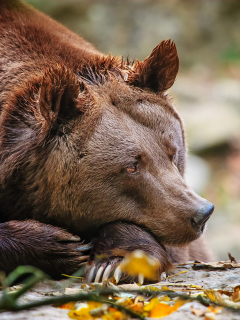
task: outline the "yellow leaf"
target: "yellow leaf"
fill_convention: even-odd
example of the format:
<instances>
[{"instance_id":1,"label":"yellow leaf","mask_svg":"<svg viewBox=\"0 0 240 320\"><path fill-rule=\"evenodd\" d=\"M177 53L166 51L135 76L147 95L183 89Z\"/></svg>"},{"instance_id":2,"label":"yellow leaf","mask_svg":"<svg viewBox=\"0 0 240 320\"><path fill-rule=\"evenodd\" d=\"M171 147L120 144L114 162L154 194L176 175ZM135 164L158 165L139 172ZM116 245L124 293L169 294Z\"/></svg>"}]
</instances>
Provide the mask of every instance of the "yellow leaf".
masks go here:
<instances>
[{"instance_id":1,"label":"yellow leaf","mask_svg":"<svg viewBox=\"0 0 240 320\"><path fill-rule=\"evenodd\" d=\"M150 285L148 286L142 287L141 290L146 290L155 292L156 291L160 291L160 289L156 287Z\"/></svg>"},{"instance_id":2,"label":"yellow leaf","mask_svg":"<svg viewBox=\"0 0 240 320\"><path fill-rule=\"evenodd\" d=\"M172 311L172 307L171 306L164 303L159 303L150 313L149 317L158 318L165 317L165 316L170 314L174 311Z\"/></svg>"},{"instance_id":3,"label":"yellow leaf","mask_svg":"<svg viewBox=\"0 0 240 320\"><path fill-rule=\"evenodd\" d=\"M149 317L158 318L164 317L174 312L180 307L184 304L185 304L185 301L181 300L179 300L172 306L165 303L160 303L156 306L155 307L150 313Z\"/></svg>"},{"instance_id":4,"label":"yellow leaf","mask_svg":"<svg viewBox=\"0 0 240 320\"><path fill-rule=\"evenodd\" d=\"M99 302L90 301L86 303L83 303L75 304L75 308L78 310L71 310L68 314L71 319L83 320L92 319L93 319L93 317L90 313L90 311L101 307L103 306L103 304Z\"/></svg>"},{"instance_id":5,"label":"yellow leaf","mask_svg":"<svg viewBox=\"0 0 240 320\"><path fill-rule=\"evenodd\" d=\"M212 290L206 290L204 291L208 298L212 301L219 304L224 304L224 300L219 292Z\"/></svg>"},{"instance_id":6,"label":"yellow leaf","mask_svg":"<svg viewBox=\"0 0 240 320\"><path fill-rule=\"evenodd\" d=\"M145 305L143 310L147 312L151 311L157 304L158 306L159 300L156 296L155 298L151 299L151 301L147 304Z\"/></svg>"},{"instance_id":7,"label":"yellow leaf","mask_svg":"<svg viewBox=\"0 0 240 320\"><path fill-rule=\"evenodd\" d=\"M130 306L129 308L135 312L140 313L143 311L143 306L144 306L143 302L140 302L136 303Z\"/></svg>"},{"instance_id":8,"label":"yellow leaf","mask_svg":"<svg viewBox=\"0 0 240 320\"><path fill-rule=\"evenodd\" d=\"M123 261L120 265L121 270L128 273L133 275L137 275L141 274L145 277L149 279L155 280L158 279L159 275L159 262L155 259L147 255L143 252L139 250L135 250L126 256Z\"/></svg>"},{"instance_id":9,"label":"yellow leaf","mask_svg":"<svg viewBox=\"0 0 240 320\"><path fill-rule=\"evenodd\" d=\"M175 310L173 311L175 311L182 306L188 301L184 300L178 299L180 300L177 300L173 307Z\"/></svg>"},{"instance_id":10,"label":"yellow leaf","mask_svg":"<svg viewBox=\"0 0 240 320\"><path fill-rule=\"evenodd\" d=\"M234 287L234 291L240 291L240 285L238 285Z\"/></svg>"},{"instance_id":11,"label":"yellow leaf","mask_svg":"<svg viewBox=\"0 0 240 320\"><path fill-rule=\"evenodd\" d=\"M166 286L162 286L160 290L161 291L170 291L170 289Z\"/></svg>"},{"instance_id":12,"label":"yellow leaf","mask_svg":"<svg viewBox=\"0 0 240 320\"><path fill-rule=\"evenodd\" d=\"M89 310L92 310L100 307L104 304L103 303L94 301L90 301L89 300L88 305Z\"/></svg>"},{"instance_id":13,"label":"yellow leaf","mask_svg":"<svg viewBox=\"0 0 240 320\"><path fill-rule=\"evenodd\" d=\"M117 311L109 313L108 313L102 316L101 318L105 320L120 320L124 319L124 317L122 313L123 312Z\"/></svg>"},{"instance_id":14,"label":"yellow leaf","mask_svg":"<svg viewBox=\"0 0 240 320\"><path fill-rule=\"evenodd\" d=\"M200 290L204 290L203 287L196 285L190 285L191 288L199 289Z\"/></svg>"},{"instance_id":15,"label":"yellow leaf","mask_svg":"<svg viewBox=\"0 0 240 320\"><path fill-rule=\"evenodd\" d=\"M215 313L216 314L221 312L223 308L224 307L214 306L212 305L208 307L206 311L206 313Z\"/></svg>"},{"instance_id":16,"label":"yellow leaf","mask_svg":"<svg viewBox=\"0 0 240 320\"><path fill-rule=\"evenodd\" d=\"M68 314L68 315L71 319L84 320L92 319L94 318L90 315L89 310L88 308L81 308L81 309L77 311L78 310L71 310Z\"/></svg>"},{"instance_id":17,"label":"yellow leaf","mask_svg":"<svg viewBox=\"0 0 240 320\"><path fill-rule=\"evenodd\" d=\"M232 295L232 301L236 302L240 302L240 291L239 290L235 291Z\"/></svg>"},{"instance_id":18,"label":"yellow leaf","mask_svg":"<svg viewBox=\"0 0 240 320\"><path fill-rule=\"evenodd\" d=\"M187 273L187 271L181 271L181 272L168 276L167 275L167 279L178 275L183 273Z\"/></svg>"},{"instance_id":19,"label":"yellow leaf","mask_svg":"<svg viewBox=\"0 0 240 320\"><path fill-rule=\"evenodd\" d=\"M65 304L63 304L60 308L62 309L66 309L70 310L74 309L75 303L76 302L70 302Z\"/></svg>"},{"instance_id":20,"label":"yellow leaf","mask_svg":"<svg viewBox=\"0 0 240 320\"><path fill-rule=\"evenodd\" d=\"M162 301L167 302L171 300L168 296L164 295L164 296L159 297L159 300Z\"/></svg>"}]
</instances>

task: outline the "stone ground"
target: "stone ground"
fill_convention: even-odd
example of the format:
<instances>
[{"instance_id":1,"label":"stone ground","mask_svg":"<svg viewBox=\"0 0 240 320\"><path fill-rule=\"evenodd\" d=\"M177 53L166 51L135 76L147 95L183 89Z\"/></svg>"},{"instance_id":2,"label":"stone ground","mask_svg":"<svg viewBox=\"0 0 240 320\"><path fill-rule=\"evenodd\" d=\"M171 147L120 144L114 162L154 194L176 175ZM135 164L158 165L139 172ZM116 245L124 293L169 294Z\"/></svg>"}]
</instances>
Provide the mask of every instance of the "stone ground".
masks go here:
<instances>
[{"instance_id":1,"label":"stone ground","mask_svg":"<svg viewBox=\"0 0 240 320\"><path fill-rule=\"evenodd\" d=\"M194 293L194 289L189 289L191 284L203 287L205 289L219 289L227 291L232 291L234 287L240 285L240 268L222 269L214 269L202 266L197 270L193 270L192 264L185 264L177 267L171 277L167 278L163 278L161 282L153 285L158 288L162 286L166 286L180 293L185 288L186 292L190 290ZM63 281L44 281L31 290L22 297L20 301L22 303L28 303L33 301L45 299L49 296L55 296L73 294L81 291L79 283L73 283L70 287L64 289L61 285ZM68 320L68 310L58 309L51 306L44 306L35 309L17 312L6 312L0 313L0 320L26 320L30 319L41 320L58 320L56 319ZM204 316L200 317L193 314L190 308L199 309L208 309L197 301L193 301L185 304L175 312L170 315L165 317L166 320L177 320L181 319L188 320L195 320L204 319ZM224 308L221 313L214 315L214 320L240 320L240 310L236 313ZM125 289L139 289L139 286L135 285L122 285L121 287ZM178 273L186 270L187 272L176 275ZM13 290L20 288L16 286Z\"/></svg>"}]
</instances>

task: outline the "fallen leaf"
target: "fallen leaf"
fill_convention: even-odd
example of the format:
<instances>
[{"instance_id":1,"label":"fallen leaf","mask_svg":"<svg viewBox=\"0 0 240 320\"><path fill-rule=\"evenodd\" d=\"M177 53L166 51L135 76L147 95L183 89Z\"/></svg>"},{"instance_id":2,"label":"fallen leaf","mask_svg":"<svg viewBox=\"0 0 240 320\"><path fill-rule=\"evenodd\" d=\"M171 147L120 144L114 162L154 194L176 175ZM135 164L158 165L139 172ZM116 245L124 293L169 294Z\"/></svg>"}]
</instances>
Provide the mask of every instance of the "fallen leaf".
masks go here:
<instances>
[{"instance_id":1,"label":"fallen leaf","mask_svg":"<svg viewBox=\"0 0 240 320\"><path fill-rule=\"evenodd\" d=\"M164 295L165 296L160 296L159 299L161 301L167 302L171 300L168 296Z\"/></svg>"},{"instance_id":2,"label":"fallen leaf","mask_svg":"<svg viewBox=\"0 0 240 320\"><path fill-rule=\"evenodd\" d=\"M108 313L102 316L101 318L105 320L120 320L124 319L123 313L119 311L115 311L115 312Z\"/></svg>"},{"instance_id":3,"label":"fallen leaf","mask_svg":"<svg viewBox=\"0 0 240 320\"><path fill-rule=\"evenodd\" d=\"M235 291L232 295L232 301L236 302L240 302L240 291L238 290L239 291Z\"/></svg>"},{"instance_id":4,"label":"fallen leaf","mask_svg":"<svg viewBox=\"0 0 240 320\"><path fill-rule=\"evenodd\" d=\"M75 306L75 310L71 310L68 314L68 316L72 319L82 320L93 319L93 317L90 312L95 309L97 309L97 312L103 305L103 304L99 302L90 301L86 303L76 303Z\"/></svg>"},{"instance_id":5,"label":"fallen leaf","mask_svg":"<svg viewBox=\"0 0 240 320\"><path fill-rule=\"evenodd\" d=\"M222 290L218 290L218 291L222 296L223 294L229 297L231 297L233 293L230 291Z\"/></svg>"},{"instance_id":6,"label":"fallen leaf","mask_svg":"<svg viewBox=\"0 0 240 320\"><path fill-rule=\"evenodd\" d=\"M158 318L164 317L174 312L180 307L184 304L185 304L185 301L181 300L179 300L172 306L165 303L161 302L152 309L149 315L149 317Z\"/></svg>"},{"instance_id":7,"label":"fallen leaf","mask_svg":"<svg viewBox=\"0 0 240 320\"><path fill-rule=\"evenodd\" d=\"M94 318L90 315L89 310L88 308L83 308L79 310L71 310L68 314L68 316L72 319L83 320L92 319Z\"/></svg>"},{"instance_id":8,"label":"fallen leaf","mask_svg":"<svg viewBox=\"0 0 240 320\"><path fill-rule=\"evenodd\" d=\"M137 302L139 303L135 303L129 307L131 310L137 313L142 313L144 305L144 303L142 302Z\"/></svg>"},{"instance_id":9,"label":"fallen leaf","mask_svg":"<svg viewBox=\"0 0 240 320\"><path fill-rule=\"evenodd\" d=\"M159 262L155 259L147 255L143 252L139 250L135 250L127 255L126 256L120 265L121 270L128 273L133 275L137 275L141 274L145 277L149 279L155 280L158 279L159 275Z\"/></svg>"},{"instance_id":10,"label":"fallen leaf","mask_svg":"<svg viewBox=\"0 0 240 320\"><path fill-rule=\"evenodd\" d=\"M237 263L236 259L229 253L228 254L229 259L232 263L233 262Z\"/></svg>"},{"instance_id":11,"label":"fallen leaf","mask_svg":"<svg viewBox=\"0 0 240 320\"><path fill-rule=\"evenodd\" d=\"M57 307L63 309L73 310L75 305L75 302L70 302L65 304L64 303L61 307Z\"/></svg>"},{"instance_id":12,"label":"fallen leaf","mask_svg":"<svg viewBox=\"0 0 240 320\"><path fill-rule=\"evenodd\" d=\"M207 314L208 312L217 314L221 312L223 308L224 307L210 305L207 309L206 312Z\"/></svg>"},{"instance_id":13,"label":"fallen leaf","mask_svg":"<svg viewBox=\"0 0 240 320\"><path fill-rule=\"evenodd\" d=\"M234 287L234 291L238 291L236 290L240 291L240 285L238 285Z\"/></svg>"},{"instance_id":14,"label":"fallen leaf","mask_svg":"<svg viewBox=\"0 0 240 320\"><path fill-rule=\"evenodd\" d=\"M221 261L219 262L208 263L198 262L194 262L193 265L193 269L195 270L203 268L207 268L211 270L212 269L225 269L236 268L240 268L240 262L233 262L225 261Z\"/></svg>"},{"instance_id":15,"label":"fallen leaf","mask_svg":"<svg viewBox=\"0 0 240 320\"><path fill-rule=\"evenodd\" d=\"M102 304L102 305L96 308L90 310L89 312L91 316L96 317L100 317L102 316L108 311L109 307L107 304Z\"/></svg>"},{"instance_id":16,"label":"fallen leaf","mask_svg":"<svg viewBox=\"0 0 240 320\"><path fill-rule=\"evenodd\" d=\"M171 289L170 289L166 286L162 286L160 290L159 288L159 291L171 291Z\"/></svg>"},{"instance_id":17,"label":"fallen leaf","mask_svg":"<svg viewBox=\"0 0 240 320\"><path fill-rule=\"evenodd\" d=\"M152 310L155 306L159 304L159 300L156 296L155 298L151 299L149 303L144 306L144 311L148 312Z\"/></svg>"},{"instance_id":18,"label":"fallen leaf","mask_svg":"<svg viewBox=\"0 0 240 320\"><path fill-rule=\"evenodd\" d=\"M190 309L193 314L199 317L204 315L206 310L202 309L196 309L192 306L191 305Z\"/></svg>"},{"instance_id":19,"label":"fallen leaf","mask_svg":"<svg viewBox=\"0 0 240 320\"><path fill-rule=\"evenodd\" d=\"M190 285L190 287L196 289L200 290L204 290L204 288L200 286L196 285Z\"/></svg>"},{"instance_id":20,"label":"fallen leaf","mask_svg":"<svg viewBox=\"0 0 240 320\"><path fill-rule=\"evenodd\" d=\"M212 290L205 290L204 292L211 301L219 304L224 304L225 302L222 296L218 291Z\"/></svg>"},{"instance_id":21,"label":"fallen leaf","mask_svg":"<svg viewBox=\"0 0 240 320\"><path fill-rule=\"evenodd\" d=\"M187 271L182 271L180 272L166 277L166 279L176 276L183 273L187 273Z\"/></svg>"},{"instance_id":22,"label":"fallen leaf","mask_svg":"<svg viewBox=\"0 0 240 320\"><path fill-rule=\"evenodd\" d=\"M210 313L206 313L204 319L205 320L217 320L217 319L214 313L208 312Z\"/></svg>"}]
</instances>

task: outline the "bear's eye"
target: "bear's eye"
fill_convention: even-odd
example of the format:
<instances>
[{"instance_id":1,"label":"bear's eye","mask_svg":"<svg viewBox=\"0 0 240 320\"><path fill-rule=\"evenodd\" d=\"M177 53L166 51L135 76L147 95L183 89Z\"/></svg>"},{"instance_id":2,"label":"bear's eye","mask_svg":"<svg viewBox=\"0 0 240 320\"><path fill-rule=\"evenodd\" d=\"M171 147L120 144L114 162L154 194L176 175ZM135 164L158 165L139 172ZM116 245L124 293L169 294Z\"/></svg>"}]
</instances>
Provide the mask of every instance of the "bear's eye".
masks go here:
<instances>
[{"instance_id":1,"label":"bear's eye","mask_svg":"<svg viewBox=\"0 0 240 320\"><path fill-rule=\"evenodd\" d=\"M134 174L138 172L139 172L139 168L137 163L135 163L135 164L127 166L126 169L127 173L130 174Z\"/></svg>"},{"instance_id":2,"label":"bear's eye","mask_svg":"<svg viewBox=\"0 0 240 320\"><path fill-rule=\"evenodd\" d=\"M173 154L170 158L173 165L177 167L177 161L178 163L177 158L177 154L175 154L177 153Z\"/></svg>"}]
</instances>

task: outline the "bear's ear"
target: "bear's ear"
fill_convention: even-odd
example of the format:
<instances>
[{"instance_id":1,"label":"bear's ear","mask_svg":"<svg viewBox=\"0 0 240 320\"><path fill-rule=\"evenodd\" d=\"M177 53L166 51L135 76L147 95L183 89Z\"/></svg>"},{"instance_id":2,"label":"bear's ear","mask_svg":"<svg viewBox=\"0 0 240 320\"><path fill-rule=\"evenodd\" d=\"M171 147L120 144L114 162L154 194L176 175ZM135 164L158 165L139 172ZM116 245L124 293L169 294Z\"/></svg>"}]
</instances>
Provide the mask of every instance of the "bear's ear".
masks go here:
<instances>
[{"instance_id":1,"label":"bear's ear","mask_svg":"<svg viewBox=\"0 0 240 320\"><path fill-rule=\"evenodd\" d=\"M82 91L84 84L80 84L75 74L70 70L63 66L57 66L48 69L45 73L40 87L39 96L39 108L42 115L45 119L49 126L54 123L55 123L57 119L63 119L67 117L72 113L77 110L77 99L81 89Z\"/></svg>"},{"instance_id":2,"label":"bear's ear","mask_svg":"<svg viewBox=\"0 0 240 320\"><path fill-rule=\"evenodd\" d=\"M163 40L159 45L155 47L150 56L142 62L137 61L136 65L134 67L133 72L130 73L127 81L131 84L138 86L142 88L148 88L154 91L160 93L165 91L170 88L173 84L177 75L179 67L179 60L175 43L170 40Z\"/></svg>"}]
</instances>

